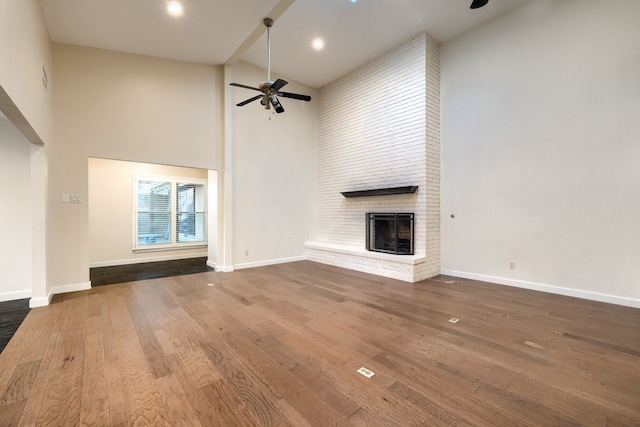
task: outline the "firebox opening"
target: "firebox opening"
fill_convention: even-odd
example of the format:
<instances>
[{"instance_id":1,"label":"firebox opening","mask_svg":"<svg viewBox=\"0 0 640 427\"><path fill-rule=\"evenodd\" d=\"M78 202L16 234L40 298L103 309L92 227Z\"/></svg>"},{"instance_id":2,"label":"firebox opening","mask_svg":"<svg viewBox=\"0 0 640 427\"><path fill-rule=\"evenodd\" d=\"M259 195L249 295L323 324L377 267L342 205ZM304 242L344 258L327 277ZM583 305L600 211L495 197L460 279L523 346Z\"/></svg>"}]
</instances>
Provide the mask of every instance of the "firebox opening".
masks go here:
<instances>
[{"instance_id":1,"label":"firebox opening","mask_svg":"<svg viewBox=\"0 0 640 427\"><path fill-rule=\"evenodd\" d=\"M366 213L366 250L402 255L414 255L414 213Z\"/></svg>"}]
</instances>

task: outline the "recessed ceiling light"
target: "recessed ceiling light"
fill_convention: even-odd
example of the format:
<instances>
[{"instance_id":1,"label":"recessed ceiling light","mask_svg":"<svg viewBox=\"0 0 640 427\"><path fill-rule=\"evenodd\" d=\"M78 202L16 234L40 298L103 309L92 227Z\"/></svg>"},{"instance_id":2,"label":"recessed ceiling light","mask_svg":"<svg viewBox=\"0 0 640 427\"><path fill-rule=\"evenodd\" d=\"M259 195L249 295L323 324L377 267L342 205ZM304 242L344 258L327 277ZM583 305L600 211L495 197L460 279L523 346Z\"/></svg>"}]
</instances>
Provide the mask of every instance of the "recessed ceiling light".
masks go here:
<instances>
[{"instance_id":1,"label":"recessed ceiling light","mask_svg":"<svg viewBox=\"0 0 640 427\"><path fill-rule=\"evenodd\" d=\"M184 11L183 6L180 2L176 1L171 1L167 3L167 12L172 16L177 17L183 15Z\"/></svg>"},{"instance_id":2,"label":"recessed ceiling light","mask_svg":"<svg viewBox=\"0 0 640 427\"><path fill-rule=\"evenodd\" d=\"M315 38L312 42L312 47L316 50L320 50L324 48L324 42L323 40L319 38Z\"/></svg>"}]
</instances>

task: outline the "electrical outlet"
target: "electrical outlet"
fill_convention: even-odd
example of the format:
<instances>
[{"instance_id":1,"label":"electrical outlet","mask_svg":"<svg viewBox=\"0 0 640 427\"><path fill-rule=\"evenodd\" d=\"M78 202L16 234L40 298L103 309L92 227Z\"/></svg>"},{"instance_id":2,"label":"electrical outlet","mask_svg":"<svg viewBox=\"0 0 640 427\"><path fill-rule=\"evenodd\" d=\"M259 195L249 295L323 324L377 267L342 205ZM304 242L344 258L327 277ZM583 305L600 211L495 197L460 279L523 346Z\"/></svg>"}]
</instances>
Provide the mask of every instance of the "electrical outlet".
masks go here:
<instances>
[{"instance_id":1,"label":"electrical outlet","mask_svg":"<svg viewBox=\"0 0 640 427\"><path fill-rule=\"evenodd\" d=\"M515 270L516 266L515 262L510 262L510 267L508 267L512 270Z\"/></svg>"},{"instance_id":2,"label":"electrical outlet","mask_svg":"<svg viewBox=\"0 0 640 427\"><path fill-rule=\"evenodd\" d=\"M249 251L247 250L245 250L245 256L248 256L249 255Z\"/></svg>"}]
</instances>

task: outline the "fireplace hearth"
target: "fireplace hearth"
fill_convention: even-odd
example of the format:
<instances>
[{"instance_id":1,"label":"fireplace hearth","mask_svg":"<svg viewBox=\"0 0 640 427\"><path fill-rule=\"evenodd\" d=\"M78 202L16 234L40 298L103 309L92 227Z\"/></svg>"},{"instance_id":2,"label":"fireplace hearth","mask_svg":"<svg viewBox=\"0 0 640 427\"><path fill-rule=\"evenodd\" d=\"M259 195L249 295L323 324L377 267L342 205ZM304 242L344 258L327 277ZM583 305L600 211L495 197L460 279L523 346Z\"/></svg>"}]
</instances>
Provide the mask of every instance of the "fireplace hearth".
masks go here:
<instances>
[{"instance_id":1,"label":"fireplace hearth","mask_svg":"<svg viewBox=\"0 0 640 427\"><path fill-rule=\"evenodd\" d=\"M366 249L370 251L387 253L399 255L414 255L414 213L366 213Z\"/></svg>"}]
</instances>

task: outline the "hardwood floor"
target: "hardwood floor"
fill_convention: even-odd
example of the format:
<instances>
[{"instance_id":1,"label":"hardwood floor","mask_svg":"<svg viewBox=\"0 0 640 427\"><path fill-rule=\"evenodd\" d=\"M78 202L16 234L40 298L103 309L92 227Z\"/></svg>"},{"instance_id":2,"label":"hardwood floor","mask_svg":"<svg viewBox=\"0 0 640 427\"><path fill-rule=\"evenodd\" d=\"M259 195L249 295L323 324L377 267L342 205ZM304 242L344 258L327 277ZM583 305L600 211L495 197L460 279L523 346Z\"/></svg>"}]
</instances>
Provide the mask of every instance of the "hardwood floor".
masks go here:
<instances>
[{"instance_id":1,"label":"hardwood floor","mask_svg":"<svg viewBox=\"0 0 640 427\"><path fill-rule=\"evenodd\" d=\"M29 298L2 302L0 302L0 353L2 352L30 310L29 305Z\"/></svg>"},{"instance_id":2,"label":"hardwood floor","mask_svg":"<svg viewBox=\"0 0 640 427\"><path fill-rule=\"evenodd\" d=\"M206 265L207 257L145 263L118 266L94 268L90 269L90 279L93 286L98 286L157 278L199 273L215 270ZM15 333L29 311L29 298L4 302L0 302L0 353L1 353Z\"/></svg>"},{"instance_id":3,"label":"hardwood floor","mask_svg":"<svg viewBox=\"0 0 640 427\"><path fill-rule=\"evenodd\" d=\"M224 273L211 272L98 287L87 291L56 296L49 307L33 308L0 358L0 425L43 426L85 425L106 426L144 425L163 426L324 426L328 425L415 426L462 425L485 426L640 426L640 310L443 276L411 284L305 261ZM362 366L376 373L370 380L356 372Z\"/></svg>"},{"instance_id":4,"label":"hardwood floor","mask_svg":"<svg viewBox=\"0 0 640 427\"><path fill-rule=\"evenodd\" d=\"M214 269L206 265L207 257L194 258L143 263L104 267L90 268L90 279L92 287L113 284L174 276L192 274L210 271L214 271Z\"/></svg>"}]
</instances>

